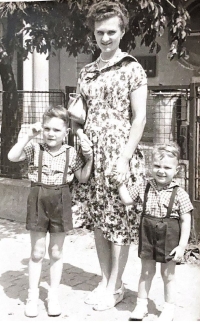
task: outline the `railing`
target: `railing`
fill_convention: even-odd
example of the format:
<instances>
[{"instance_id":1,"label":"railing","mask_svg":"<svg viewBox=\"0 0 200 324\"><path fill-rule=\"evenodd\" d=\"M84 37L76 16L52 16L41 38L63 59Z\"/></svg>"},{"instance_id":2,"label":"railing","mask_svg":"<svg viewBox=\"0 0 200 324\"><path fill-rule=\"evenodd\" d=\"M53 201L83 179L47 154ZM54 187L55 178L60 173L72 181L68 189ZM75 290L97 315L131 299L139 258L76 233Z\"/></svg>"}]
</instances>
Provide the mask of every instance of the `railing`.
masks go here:
<instances>
[{"instance_id":1,"label":"railing","mask_svg":"<svg viewBox=\"0 0 200 324\"><path fill-rule=\"evenodd\" d=\"M147 174L151 174L149 172L151 164L151 151L154 144L160 142L168 142L171 140L177 141L181 148L181 171L178 178L182 186L187 190L188 188L188 170L189 148L188 142L189 130L189 91L187 87L182 88L178 87L149 87L147 103L147 120L141 143L145 153ZM66 87L65 92L53 90L48 92L38 91L31 92L29 91L18 91L18 107L23 111L20 129L15 130L22 136L26 131L29 124L41 120L42 114L48 106L61 104L67 107L68 98L70 92L75 92L75 87ZM14 175L9 173L9 169L6 165L1 167L1 176L10 177ZM72 136L68 139L72 145L78 146L78 142L76 137ZM2 92L0 92L0 120L1 122L2 102ZM26 177L26 166L23 165L21 177ZM36 141L41 141L41 137L37 136Z\"/></svg>"}]
</instances>

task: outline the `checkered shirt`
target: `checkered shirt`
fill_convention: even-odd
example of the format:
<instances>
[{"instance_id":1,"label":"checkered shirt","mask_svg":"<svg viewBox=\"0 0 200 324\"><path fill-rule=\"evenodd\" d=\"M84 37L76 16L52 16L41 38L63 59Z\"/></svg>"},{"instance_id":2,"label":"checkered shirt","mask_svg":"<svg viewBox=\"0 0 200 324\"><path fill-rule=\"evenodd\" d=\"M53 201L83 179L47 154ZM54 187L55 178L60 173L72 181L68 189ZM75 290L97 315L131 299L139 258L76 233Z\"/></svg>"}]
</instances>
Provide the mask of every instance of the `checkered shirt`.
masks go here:
<instances>
[{"instance_id":1,"label":"checkered shirt","mask_svg":"<svg viewBox=\"0 0 200 324\"><path fill-rule=\"evenodd\" d=\"M150 185L149 191L147 197L146 210L146 214L152 215L152 216L161 218L166 216L167 212L167 208L168 208L171 195L174 187L178 185L178 190L177 191L172 209L172 212L170 217L174 218L178 218L182 215L190 212L193 210L193 206L190 200L189 196L186 191L177 184L175 180L172 180L172 182L161 190L158 190L155 180L151 179L150 181L149 179ZM141 213L143 209L144 197L145 190L148 180L144 180L138 183L136 182L134 186L129 186L128 189L130 195L136 205L136 212Z\"/></svg>"},{"instance_id":2,"label":"checkered shirt","mask_svg":"<svg viewBox=\"0 0 200 324\"><path fill-rule=\"evenodd\" d=\"M66 183L70 183L73 179L75 171L79 169L83 166L84 162L78 154L74 148L66 144L62 145L56 155L52 155L48 148L47 144L41 144L44 149L43 153L42 166L42 183L49 185L58 185L62 184L63 179L63 175L66 161L66 149L69 149L69 165L67 174ZM31 141L26 146L24 149L26 155L26 159L28 162L28 177L31 181L36 182L38 181L38 167L39 157L40 145Z\"/></svg>"}]
</instances>

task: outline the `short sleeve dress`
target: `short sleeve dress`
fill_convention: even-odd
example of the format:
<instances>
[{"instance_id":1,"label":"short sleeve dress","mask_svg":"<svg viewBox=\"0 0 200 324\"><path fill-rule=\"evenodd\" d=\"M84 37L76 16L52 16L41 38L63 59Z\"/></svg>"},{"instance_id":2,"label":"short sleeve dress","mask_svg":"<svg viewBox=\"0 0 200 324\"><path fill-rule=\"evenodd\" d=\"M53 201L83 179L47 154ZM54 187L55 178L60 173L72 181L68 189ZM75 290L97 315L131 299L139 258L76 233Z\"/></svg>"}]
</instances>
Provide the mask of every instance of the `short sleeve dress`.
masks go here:
<instances>
[{"instance_id":1,"label":"short sleeve dress","mask_svg":"<svg viewBox=\"0 0 200 324\"><path fill-rule=\"evenodd\" d=\"M119 196L116 182L114 180L112 170L121 154L128 139L131 127L132 113L130 103L130 93L143 85L147 84L146 75L141 65L137 62L135 58L121 51L103 69L99 70L98 65L98 59L92 63L87 65L81 70L78 82L82 96L84 97L87 107L87 117L84 127L84 131L87 135L93 144L94 160L94 165L92 174L87 184L78 184L75 190L73 200L82 202L86 204L86 208L84 216L84 223L89 226L91 225L101 229L105 238L114 243L120 245L127 245L137 240L138 234L138 227L134 210L126 207L122 203ZM140 177L144 177L144 156L139 146L138 146L130 162L131 177L129 181L134 181Z\"/></svg>"}]
</instances>

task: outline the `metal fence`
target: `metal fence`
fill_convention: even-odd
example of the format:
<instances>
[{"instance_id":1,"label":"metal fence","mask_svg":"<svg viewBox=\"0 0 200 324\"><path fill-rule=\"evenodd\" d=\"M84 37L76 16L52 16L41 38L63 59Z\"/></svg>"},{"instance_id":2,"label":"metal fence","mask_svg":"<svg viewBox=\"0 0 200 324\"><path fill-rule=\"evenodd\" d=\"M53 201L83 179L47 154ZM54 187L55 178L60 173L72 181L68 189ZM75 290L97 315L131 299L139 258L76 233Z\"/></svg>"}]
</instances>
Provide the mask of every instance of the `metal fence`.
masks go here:
<instances>
[{"instance_id":1,"label":"metal fence","mask_svg":"<svg viewBox=\"0 0 200 324\"><path fill-rule=\"evenodd\" d=\"M30 124L40 121L42 116L44 112L49 106L54 105L65 105L65 95L62 91L54 90L48 91L17 91L18 110L21 111L21 116L16 127L16 123L12 123L13 114L9 117L10 119L9 124L6 125L6 134L2 132L2 122L3 100L3 95L6 92L0 91L0 116L1 138L1 148L0 152L1 156L1 160L0 175L4 177L15 178L26 178L27 174L27 167L26 163L13 163L7 160L7 153L14 143L13 142L13 138L16 139L23 136L26 132ZM42 140L41 135L35 138L34 141L40 142Z\"/></svg>"},{"instance_id":2,"label":"metal fence","mask_svg":"<svg viewBox=\"0 0 200 324\"><path fill-rule=\"evenodd\" d=\"M172 140L177 141L181 148L181 171L178 176L178 179L181 185L187 190L188 188L188 167L189 149L188 145L189 127L189 90L185 88L181 89L177 87L172 89L164 87L160 88L150 87L148 92L147 109L147 122L141 142L141 144L145 153L147 175L150 175L149 171L151 163L151 151L154 144L159 143L168 142ZM65 106L67 105L68 97L69 93L75 91L75 87L66 87L65 92L59 91L40 92L18 91L18 106L22 111L21 128L16 130L19 134L19 136L23 136L30 124L40 120L45 110L48 106L61 104ZM16 175L11 174L7 166L1 166L1 176L12 177L16 177ZM26 177L26 166L22 165L21 177ZM0 92L0 119L1 121L2 103L2 92ZM70 138L70 143L74 140L74 145L78 146L77 137ZM41 136L38 136L35 141L41 141Z\"/></svg>"},{"instance_id":3,"label":"metal fence","mask_svg":"<svg viewBox=\"0 0 200 324\"><path fill-rule=\"evenodd\" d=\"M171 141L176 141L179 145L181 149L181 153L180 170L177 176L177 179L181 186L188 191L189 171L189 129L190 107L190 93L189 88L183 87L184 88L156 87L149 87L149 90L147 102L147 120L142 139L141 144L145 153L147 175L150 175L151 157L151 153L153 145L159 143L167 143Z\"/></svg>"}]
</instances>

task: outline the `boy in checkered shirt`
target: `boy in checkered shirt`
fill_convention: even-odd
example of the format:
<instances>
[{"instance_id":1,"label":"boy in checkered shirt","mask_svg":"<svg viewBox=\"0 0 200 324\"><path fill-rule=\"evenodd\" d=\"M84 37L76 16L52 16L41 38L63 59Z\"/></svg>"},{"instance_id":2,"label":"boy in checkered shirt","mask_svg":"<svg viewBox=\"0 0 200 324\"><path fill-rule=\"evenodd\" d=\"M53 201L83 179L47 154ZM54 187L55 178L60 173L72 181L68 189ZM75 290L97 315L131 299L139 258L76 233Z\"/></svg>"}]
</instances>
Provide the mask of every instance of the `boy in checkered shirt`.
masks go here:
<instances>
[{"instance_id":1,"label":"boy in checkered shirt","mask_svg":"<svg viewBox=\"0 0 200 324\"><path fill-rule=\"evenodd\" d=\"M193 207L187 193L177 183L173 178L179 170L179 165L180 150L177 144L173 143L160 145L154 148L152 154L152 170L151 168L152 179L148 180L144 179L142 183L137 183L131 187L127 187L124 183L119 185L119 193L123 203L127 205L135 204L137 210L141 211L139 234L139 243L138 254L141 259L142 267L138 290L138 296L136 306L131 315L129 320L142 320L148 313L148 296L152 281L156 271L156 262L161 262L161 274L164 284L164 293L165 301L162 313L159 317L159 321L172 321L174 316L175 278L175 270L176 262L180 262L185 250L189 238L191 225L191 212Z\"/></svg>"},{"instance_id":2,"label":"boy in checkered shirt","mask_svg":"<svg viewBox=\"0 0 200 324\"><path fill-rule=\"evenodd\" d=\"M85 158L82 160L73 147L63 143L69 131L68 126L69 122L67 110L61 106L57 106L47 110L44 114L42 123L36 123L30 126L29 132L15 144L8 154L8 160L15 162L26 160L28 161L28 177L31 181L31 187L27 205L27 214L26 229L30 230L31 244L31 256L29 262L29 284L28 297L25 309L25 315L29 317L34 317L38 315L39 282L41 273L42 262L46 251L46 233L50 232L50 239L48 248L50 259L50 285L47 302L49 316L57 316L61 314L61 308L58 299L58 290L62 273L63 262L62 260L63 248L66 232L72 229L71 195L68 184L72 182L74 175L81 182L87 182L91 172L93 160L93 154L91 146L85 154ZM31 140L41 132L43 132L43 144L33 143Z\"/></svg>"}]
</instances>

